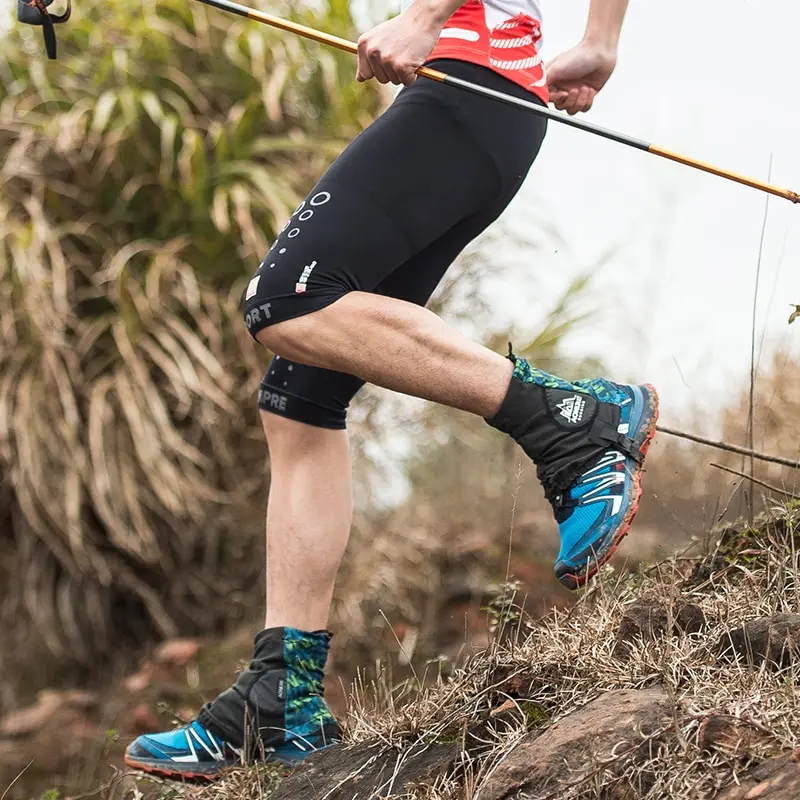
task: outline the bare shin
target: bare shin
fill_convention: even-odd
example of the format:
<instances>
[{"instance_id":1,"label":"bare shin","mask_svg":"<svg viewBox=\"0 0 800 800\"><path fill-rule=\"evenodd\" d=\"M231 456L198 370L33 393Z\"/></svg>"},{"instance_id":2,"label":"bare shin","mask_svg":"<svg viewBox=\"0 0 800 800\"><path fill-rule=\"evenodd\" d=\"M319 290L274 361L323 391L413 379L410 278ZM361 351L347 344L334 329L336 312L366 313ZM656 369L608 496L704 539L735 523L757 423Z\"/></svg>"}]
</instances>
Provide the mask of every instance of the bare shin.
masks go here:
<instances>
[{"instance_id":1,"label":"bare shin","mask_svg":"<svg viewBox=\"0 0 800 800\"><path fill-rule=\"evenodd\" d=\"M335 580L348 540L353 511L348 432L314 427L262 411L262 421L270 451L271 477L267 515L267 596L266 627L292 627L307 631L323 630L327 627Z\"/></svg>"}]
</instances>

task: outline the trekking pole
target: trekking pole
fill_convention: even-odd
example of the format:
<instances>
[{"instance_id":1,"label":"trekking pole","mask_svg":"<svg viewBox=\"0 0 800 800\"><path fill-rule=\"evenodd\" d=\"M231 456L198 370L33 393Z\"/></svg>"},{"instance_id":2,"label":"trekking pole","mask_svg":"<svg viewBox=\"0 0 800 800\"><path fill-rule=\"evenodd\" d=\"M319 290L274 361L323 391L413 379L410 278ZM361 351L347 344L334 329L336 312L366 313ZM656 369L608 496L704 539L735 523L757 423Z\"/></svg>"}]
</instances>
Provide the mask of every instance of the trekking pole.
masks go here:
<instances>
[{"instance_id":1,"label":"trekking pole","mask_svg":"<svg viewBox=\"0 0 800 800\"><path fill-rule=\"evenodd\" d=\"M525 109L536 114L558 122L661 157L783 198L800 204L800 193L779 187L702 162L647 142L553 110L533 102L524 100L427 67L421 67L416 72L420 76ZM309 27L274 16L229 0L199 0L207 5L328 45L356 55L358 50L356 43Z\"/></svg>"}]
</instances>

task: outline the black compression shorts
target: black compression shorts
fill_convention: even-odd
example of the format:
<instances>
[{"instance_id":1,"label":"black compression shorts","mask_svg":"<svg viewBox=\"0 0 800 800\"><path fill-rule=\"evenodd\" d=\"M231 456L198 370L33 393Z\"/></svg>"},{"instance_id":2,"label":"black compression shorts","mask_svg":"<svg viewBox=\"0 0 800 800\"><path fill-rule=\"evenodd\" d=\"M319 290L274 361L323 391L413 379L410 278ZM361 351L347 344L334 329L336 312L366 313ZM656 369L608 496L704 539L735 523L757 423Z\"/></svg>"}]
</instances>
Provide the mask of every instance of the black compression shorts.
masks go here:
<instances>
[{"instance_id":1,"label":"black compression shorts","mask_svg":"<svg viewBox=\"0 0 800 800\"><path fill-rule=\"evenodd\" d=\"M546 130L546 120L529 112L422 78L401 91L391 106L345 149L294 213L274 243L245 292L244 311L246 325L253 337L266 326L323 309L350 291L373 292L424 305L457 255L500 215L517 192L541 146ZM345 428L346 408L363 382L357 378L276 358L263 382L259 396L260 408L314 425L331 428ZM485 68L464 62L441 60L430 65L462 78L533 101L539 100L519 86Z\"/></svg>"}]
</instances>

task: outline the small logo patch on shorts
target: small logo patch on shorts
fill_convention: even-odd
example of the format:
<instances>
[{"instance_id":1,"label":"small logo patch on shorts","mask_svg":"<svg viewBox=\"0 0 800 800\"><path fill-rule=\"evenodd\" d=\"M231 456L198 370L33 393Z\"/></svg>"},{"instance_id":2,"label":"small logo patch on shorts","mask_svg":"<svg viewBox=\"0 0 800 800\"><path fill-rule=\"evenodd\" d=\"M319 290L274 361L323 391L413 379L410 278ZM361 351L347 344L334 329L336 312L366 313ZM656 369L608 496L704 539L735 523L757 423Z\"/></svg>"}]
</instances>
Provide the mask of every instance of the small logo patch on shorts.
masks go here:
<instances>
[{"instance_id":1,"label":"small logo patch on shorts","mask_svg":"<svg viewBox=\"0 0 800 800\"><path fill-rule=\"evenodd\" d=\"M302 274L300 276L295 288L295 293L302 293L306 291L308 280L317 263L315 259L312 263L304 267Z\"/></svg>"},{"instance_id":2,"label":"small logo patch on shorts","mask_svg":"<svg viewBox=\"0 0 800 800\"><path fill-rule=\"evenodd\" d=\"M257 290L261 275L256 275L249 283L246 291L245 300L249 300L256 295Z\"/></svg>"}]
</instances>

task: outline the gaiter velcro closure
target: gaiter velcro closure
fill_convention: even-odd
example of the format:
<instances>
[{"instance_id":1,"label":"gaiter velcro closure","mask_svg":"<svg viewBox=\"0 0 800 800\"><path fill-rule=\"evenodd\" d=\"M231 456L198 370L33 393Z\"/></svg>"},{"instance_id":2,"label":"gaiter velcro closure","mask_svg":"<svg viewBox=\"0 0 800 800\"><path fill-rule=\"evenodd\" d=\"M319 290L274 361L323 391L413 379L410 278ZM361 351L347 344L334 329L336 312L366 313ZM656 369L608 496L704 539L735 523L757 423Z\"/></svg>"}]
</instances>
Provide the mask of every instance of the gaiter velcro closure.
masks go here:
<instances>
[{"instance_id":1,"label":"gaiter velcro closure","mask_svg":"<svg viewBox=\"0 0 800 800\"><path fill-rule=\"evenodd\" d=\"M487 420L488 424L509 435L518 443L537 466L537 474L550 501L564 491L610 447L639 460L641 456L631 439L618 431L621 413L618 405L602 402L584 392L546 387L523 381L515 376L511 378L506 396L496 416Z\"/></svg>"}]
</instances>

